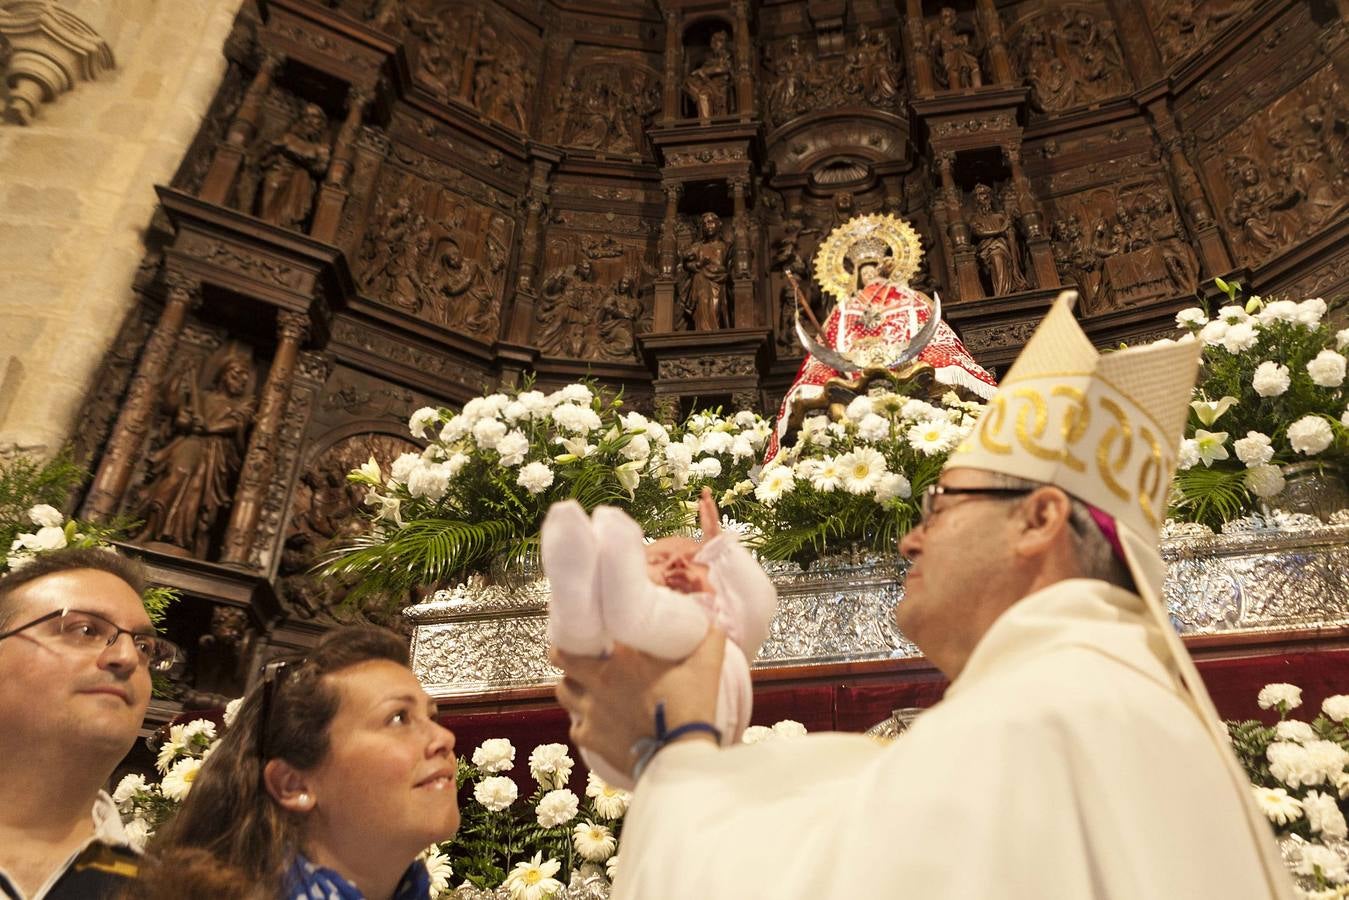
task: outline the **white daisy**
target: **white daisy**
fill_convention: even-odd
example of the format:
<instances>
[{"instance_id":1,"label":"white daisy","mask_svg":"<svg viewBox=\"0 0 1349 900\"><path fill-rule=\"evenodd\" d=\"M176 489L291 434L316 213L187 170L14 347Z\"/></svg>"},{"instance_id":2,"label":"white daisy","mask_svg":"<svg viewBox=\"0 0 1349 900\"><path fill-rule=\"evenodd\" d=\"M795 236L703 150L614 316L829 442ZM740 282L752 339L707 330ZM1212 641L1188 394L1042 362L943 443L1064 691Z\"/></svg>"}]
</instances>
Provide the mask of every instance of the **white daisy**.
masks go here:
<instances>
[{"instance_id":1,"label":"white daisy","mask_svg":"<svg viewBox=\"0 0 1349 900\"><path fill-rule=\"evenodd\" d=\"M609 785L593 773L588 773L586 794L592 801L596 813L603 818L613 820L620 818L626 813L631 797L628 791Z\"/></svg>"},{"instance_id":2,"label":"white daisy","mask_svg":"<svg viewBox=\"0 0 1349 900\"><path fill-rule=\"evenodd\" d=\"M186 798L202 766L202 760L196 758L188 757L182 759L175 763L165 776L161 784L161 791L168 799L181 801Z\"/></svg>"},{"instance_id":3,"label":"white daisy","mask_svg":"<svg viewBox=\"0 0 1349 900\"><path fill-rule=\"evenodd\" d=\"M927 456L935 456L949 451L954 445L960 431L949 422L938 419L930 419L919 422L908 429L905 435L908 442L917 450Z\"/></svg>"},{"instance_id":4,"label":"white daisy","mask_svg":"<svg viewBox=\"0 0 1349 900\"><path fill-rule=\"evenodd\" d=\"M574 826L572 838L575 849L582 858L590 862L603 863L612 856L617 846L617 842L610 828L587 820Z\"/></svg>"},{"instance_id":5,"label":"white daisy","mask_svg":"<svg viewBox=\"0 0 1349 900\"><path fill-rule=\"evenodd\" d=\"M755 489L755 497L766 506L772 506L782 495L795 487L795 480L791 470L784 466L775 466L764 471L761 480Z\"/></svg>"},{"instance_id":6,"label":"white daisy","mask_svg":"<svg viewBox=\"0 0 1349 900\"><path fill-rule=\"evenodd\" d=\"M562 883L553 877L561 867L561 863L555 859L542 860L541 852L534 855L530 860L517 863L503 883L513 900L544 900L562 889Z\"/></svg>"},{"instance_id":7,"label":"white daisy","mask_svg":"<svg viewBox=\"0 0 1349 900\"><path fill-rule=\"evenodd\" d=\"M1251 786L1257 805L1271 822L1278 825L1283 825L1300 817L1302 813L1302 804L1297 798L1290 796L1284 788L1270 788Z\"/></svg>"},{"instance_id":8,"label":"white daisy","mask_svg":"<svg viewBox=\"0 0 1349 900\"><path fill-rule=\"evenodd\" d=\"M879 451L869 448L860 448L837 458L837 465L843 469L843 488L854 495L867 495L874 491L878 481L886 472L886 462L884 457Z\"/></svg>"},{"instance_id":9,"label":"white daisy","mask_svg":"<svg viewBox=\"0 0 1349 900\"><path fill-rule=\"evenodd\" d=\"M845 475L844 470L837 459L830 457L823 460L809 462L817 462L813 474L809 476L812 486L818 491L825 493L831 492L839 488ZM804 462L797 467L805 466Z\"/></svg>"}]
</instances>

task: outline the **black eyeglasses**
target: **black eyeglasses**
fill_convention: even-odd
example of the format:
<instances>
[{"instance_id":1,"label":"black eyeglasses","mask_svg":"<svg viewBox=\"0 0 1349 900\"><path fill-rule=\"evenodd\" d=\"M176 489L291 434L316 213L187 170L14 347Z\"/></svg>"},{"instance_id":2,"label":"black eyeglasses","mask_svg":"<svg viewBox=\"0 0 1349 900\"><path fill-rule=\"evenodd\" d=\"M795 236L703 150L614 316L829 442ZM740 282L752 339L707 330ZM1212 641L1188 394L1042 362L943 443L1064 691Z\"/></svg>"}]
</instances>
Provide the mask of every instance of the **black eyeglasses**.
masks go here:
<instances>
[{"instance_id":1,"label":"black eyeglasses","mask_svg":"<svg viewBox=\"0 0 1349 900\"><path fill-rule=\"evenodd\" d=\"M124 629L100 614L79 609L65 608L53 611L10 631L0 634L0 641L30 630L35 630L33 637L54 645L80 652L100 653L115 643L122 634L130 635L140 663L154 673L168 673L182 658L182 652L176 645L152 632Z\"/></svg>"},{"instance_id":2,"label":"black eyeglasses","mask_svg":"<svg viewBox=\"0 0 1349 900\"><path fill-rule=\"evenodd\" d=\"M1031 494L1037 488L983 487L971 487L963 488L935 483L928 486L923 494L920 507L923 525L929 524L940 510L934 507L936 497L950 495L986 495L1004 499Z\"/></svg>"},{"instance_id":3,"label":"black eyeglasses","mask_svg":"<svg viewBox=\"0 0 1349 900\"><path fill-rule=\"evenodd\" d=\"M280 659L267 663L262 670L261 694L258 727L258 743L257 748L260 764L264 766L268 759L270 721L275 703L274 699L282 681L302 663L303 659Z\"/></svg>"}]
</instances>

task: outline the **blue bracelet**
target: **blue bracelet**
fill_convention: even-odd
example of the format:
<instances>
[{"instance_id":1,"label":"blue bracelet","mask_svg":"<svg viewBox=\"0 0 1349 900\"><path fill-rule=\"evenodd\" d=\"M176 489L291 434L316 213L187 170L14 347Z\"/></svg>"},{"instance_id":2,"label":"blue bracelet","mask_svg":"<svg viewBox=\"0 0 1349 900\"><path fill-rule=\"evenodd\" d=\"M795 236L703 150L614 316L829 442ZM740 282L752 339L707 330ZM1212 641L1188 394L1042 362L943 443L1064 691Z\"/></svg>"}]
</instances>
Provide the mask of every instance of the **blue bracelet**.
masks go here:
<instances>
[{"instance_id":1,"label":"blue bracelet","mask_svg":"<svg viewBox=\"0 0 1349 900\"><path fill-rule=\"evenodd\" d=\"M656 733L654 737L643 737L633 745L633 753L638 757L633 769L633 781L637 781L657 752L683 735L696 732L705 732L711 734L717 743L721 744L722 736L720 730L710 723L703 721L689 722L669 730L666 722L664 702L657 702L654 719Z\"/></svg>"}]
</instances>

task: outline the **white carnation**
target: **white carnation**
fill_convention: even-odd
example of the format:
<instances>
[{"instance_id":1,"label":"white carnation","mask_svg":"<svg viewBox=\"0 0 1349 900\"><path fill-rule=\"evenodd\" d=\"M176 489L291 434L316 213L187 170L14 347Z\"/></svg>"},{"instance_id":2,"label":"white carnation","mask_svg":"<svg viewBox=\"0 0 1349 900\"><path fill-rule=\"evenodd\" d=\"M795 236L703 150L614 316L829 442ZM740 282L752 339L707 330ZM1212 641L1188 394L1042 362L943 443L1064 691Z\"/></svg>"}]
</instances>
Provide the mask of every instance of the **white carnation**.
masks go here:
<instances>
[{"instance_id":1,"label":"white carnation","mask_svg":"<svg viewBox=\"0 0 1349 900\"><path fill-rule=\"evenodd\" d=\"M124 825L123 830L129 844L136 852L144 852L147 843L152 833L148 822L141 817L134 817Z\"/></svg>"},{"instance_id":2,"label":"white carnation","mask_svg":"<svg viewBox=\"0 0 1349 900\"><path fill-rule=\"evenodd\" d=\"M549 743L536 746L529 756L529 766L532 777L543 787L553 789L561 788L568 782L575 761L569 756L566 745L555 743Z\"/></svg>"},{"instance_id":3,"label":"white carnation","mask_svg":"<svg viewBox=\"0 0 1349 900\"><path fill-rule=\"evenodd\" d=\"M789 738L807 735L807 729L803 724L797 721L788 719L777 721L772 727L772 731L774 736L782 738Z\"/></svg>"},{"instance_id":4,"label":"white carnation","mask_svg":"<svg viewBox=\"0 0 1349 900\"><path fill-rule=\"evenodd\" d=\"M423 460L408 474L407 488L411 497L424 497L433 501L441 499L446 493L451 475L445 463L431 463Z\"/></svg>"},{"instance_id":5,"label":"white carnation","mask_svg":"<svg viewBox=\"0 0 1349 900\"><path fill-rule=\"evenodd\" d=\"M516 751L513 745L508 739L500 738L492 738L484 741L472 754L472 764L482 771L492 773L502 772L511 769L514 762Z\"/></svg>"},{"instance_id":6,"label":"white carnation","mask_svg":"<svg viewBox=\"0 0 1349 900\"><path fill-rule=\"evenodd\" d=\"M240 697L228 702L225 707L223 717L225 728L231 727L236 719L244 701L244 698Z\"/></svg>"},{"instance_id":7,"label":"white carnation","mask_svg":"<svg viewBox=\"0 0 1349 900\"><path fill-rule=\"evenodd\" d=\"M542 462L531 462L522 467L516 479L518 485L525 488L530 494L539 494L552 485L555 477L552 469Z\"/></svg>"},{"instance_id":8,"label":"white carnation","mask_svg":"<svg viewBox=\"0 0 1349 900\"><path fill-rule=\"evenodd\" d=\"M1291 741L1299 743L1307 743L1317 739L1315 732L1309 724L1303 721L1290 719L1278 722L1275 727L1275 739L1281 741Z\"/></svg>"},{"instance_id":9,"label":"white carnation","mask_svg":"<svg viewBox=\"0 0 1349 900\"><path fill-rule=\"evenodd\" d=\"M1258 497L1265 499L1273 497L1282 492L1286 484L1285 479L1279 467L1266 464L1254 466L1246 471L1244 480L1247 487Z\"/></svg>"},{"instance_id":10,"label":"white carnation","mask_svg":"<svg viewBox=\"0 0 1349 900\"><path fill-rule=\"evenodd\" d=\"M1215 319L1230 325L1247 322L1250 318L1244 307L1237 305L1228 305L1219 309L1215 317Z\"/></svg>"},{"instance_id":11,"label":"white carnation","mask_svg":"<svg viewBox=\"0 0 1349 900\"><path fill-rule=\"evenodd\" d=\"M1294 788L1322 783L1326 776L1305 745L1291 742L1276 741L1269 744L1266 753L1271 775L1282 783Z\"/></svg>"},{"instance_id":12,"label":"white carnation","mask_svg":"<svg viewBox=\"0 0 1349 900\"><path fill-rule=\"evenodd\" d=\"M508 428L506 424L496 419L484 418L475 423L472 430L475 441L481 449L495 449L498 442L507 434Z\"/></svg>"},{"instance_id":13,"label":"white carnation","mask_svg":"<svg viewBox=\"0 0 1349 900\"><path fill-rule=\"evenodd\" d=\"M1198 328L1208 323L1208 318L1204 311L1197 307L1190 307L1177 312L1175 319L1178 327L1185 328Z\"/></svg>"},{"instance_id":14,"label":"white carnation","mask_svg":"<svg viewBox=\"0 0 1349 900\"><path fill-rule=\"evenodd\" d=\"M584 405L589 405L592 401L594 396L591 390L584 385L578 383L574 383L566 386L557 393L562 401Z\"/></svg>"},{"instance_id":15,"label":"white carnation","mask_svg":"<svg viewBox=\"0 0 1349 900\"><path fill-rule=\"evenodd\" d=\"M1198 464L1200 460L1200 454L1198 442L1193 437L1182 440L1178 452L1177 467L1182 470L1188 470Z\"/></svg>"},{"instance_id":16,"label":"white carnation","mask_svg":"<svg viewBox=\"0 0 1349 900\"><path fill-rule=\"evenodd\" d=\"M1337 798L1318 791L1310 791L1302 799L1302 808L1312 832L1318 832L1327 838L1342 839L1349 835L1349 828L1339 807Z\"/></svg>"},{"instance_id":17,"label":"white carnation","mask_svg":"<svg viewBox=\"0 0 1349 900\"><path fill-rule=\"evenodd\" d=\"M1264 361L1257 366L1253 374L1252 383L1255 390L1261 397L1269 397L1280 396L1288 390L1291 381L1288 367L1272 361Z\"/></svg>"},{"instance_id":18,"label":"white carnation","mask_svg":"<svg viewBox=\"0 0 1349 900\"><path fill-rule=\"evenodd\" d=\"M1318 297L1305 300L1297 304L1297 321L1302 325L1310 329L1318 327L1327 311L1328 306L1324 299Z\"/></svg>"},{"instance_id":19,"label":"white carnation","mask_svg":"<svg viewBox=\"0 0 1349 900\"><path fill-rule=\"evenodd\" d=\"M1319 386L1329 388L1336 388L1341 386L1344 381L1346 373L1346 359L1342 354L1334 350L1327 349L1321 351L1316 357L1307 363L1306 368L1313 382Z\"/></svg>"},{"instance_id":20,"label":"white carnation","mask_svg":"<svg viewBox=\"0 0 1349 900\"><path fill-rule=\"evenodd\" d=\"M460 440L470 432L474 421L462 414L450 418L442 427L438 436L439 440L445 444L452 444Z\"/></svg>"},{"instance_id":21,"label":"white carnation","mask_svg":"<svg viewBox=\"0 0 1349 900\"><path fill-rule=\"evenodd\" d=\"M20 533L16 539L17 547L12 545L11 550L21 548L36 553L60 549L66 547L68 542L63 528L55 526L40 527L35 533Z\"/></svg>"},{"instance_id":22,"label":"white carnation","mask_svg":"<svg viewBox=\"0 0 1349 900\"><path fill-rule=\"evenodd\" d=\"M1228 327L1221 340L1222 346L1230 353L1236 354L1248 350L1255 345L1258 339L1257 331L1247 322L1239 322Z\"/></svg>"},{"instance_id":23,"label":"white carnation","mask_svg":"<svg viewBox=\"0 0 1349 900\"><path fill-rule=\"evenodd\" d=\"M1258 466L1268 463L1273 455L1271 440L1267 435L1254 431L1248 431L1246 437L1233 441L1233 448L1239 460L1249 467Z\"/></svg>"},{"instance_id":24,"label":"white carnation","mask_svg":"<svg viewBox=\"0 0 1349 900\"><path fill-rule=\"evenodd\" d=\"M64 523L64 517L60 511L47 504L39 504L30 508L27 512L29 518L32 523L40 527L61 527Z\"/></svg>"},{"instance_id":25,"label":"white carnation","mask_svg":"<svg viewBox=\"0 0 1349 900\"><path fill-rule=\"evenodd\" d=\"M1205 344L1211 346L1220 345L1228 327L1226 323L1220 320L1214 320L1209 322L1202 327L1198 333L1199 339Z\"/></svg>"},{"instance_id":26,"label":"white carnation","mask_svg":"<svg viewBox=\"0 0 1349 900\"><path fill-rule=\"evenodd\" d=\"M735 437L730 450L730 455L734 461L739 461L756 456L756 450L753 442L749 436L742 434Z\"/></svg>"},{"instance_id":27,"label":"white carnation","mask_svg":"<svg viewBox=\"0 0 1349 900\"><path fill-rule=\"evenodd\" d=\"M1334 337L1336 350L1343 350L1349 347L1349 328L1336 331L1335 338Z\"/></svg>"},{"instance_id":28,"label":"white carnation","mask_svg":"<svg viewBox=\"0 0 1349 900\"><path fill-rule=\"evenodd\" d=\"M500 456L500 463L504 466L516 466L523 462L529 450L529 441L525 434L518 430L513 430L502 437L497 441L495 449Z\"/></svg>"},{"instance_id":29,"label":"white carnation","mask_svg":"<svg viewBox=\"0 0 1349 900\"><path fill-rule=\"evenodd\" d=\"M553 409L552 418L561 429L575 433L585 433L600 428L602 423L599 417L591 408L569 404L562 404Z\"/></svg>"},{"instance_id":30,"label":"white carnation","mask_svg":"<svg viewBox=\"0 0 1349 900\"><path fill-rule=\"evenodd\" d=\"M531 390L520 393L515 400L524 406L531 419L545 418L555 404L549 397L536 390Z\"/></svg>"},{"instance_id":31,"label":"white carnation","mask_svg":"<svg viewBox=\"0 0 1349 900\"><path fill-rule=\"evenodd\" d=\"M718 477L722 471L722 465L720 461L714 457L709 456L701 459L694 463L691 470L696 476L709 479Z\"/></svg>"},{"instance_id":32,"label":"white carnation","mask_svg":"<svg viewBox=\"0 0 1349 900\"><path fill-rule=\"evenodd\" d=\"M759 743L772 737L773 733L770 727L759 725L751 725L746 728L742 736L742 744L751 745Z\"/></svg>"},{"instance_id":33,"label":"white carnation","mask_svg":"<svg viewBox=\"0 0 1349 900\"><path fill-rule=\"evenodd\" d=\"M421 439L425 437L426 430L438 421L440 415L439 410L431 407L422 407L414 412L409 419L409 430L412 436Z\"/></svg>"},{"instance_id":34,"label":"white carnation","mask_svg":"<svg viewBox=\"0 0 1349 900\"><path fill-rule=\"evenodd\" d=\"M858 422L858 436L865 441L878 442L884 440L889 436L890 428L889 420L877 413L868 413Z\"/></svg>"},{"instance_id":35,"label":"white carnation","mask_svg":"<svg viewBox=\"0 0 1349 900\"><path fill-rule=\"evenodd\" d=\"M1257 314L1257 318L1263 323L1267 323L1279 321L1290 323L1297 323L1299 311L1297 303L1288 300L1272 301L1265 305L1261 311Z\"/></svg>"},{"instance_id":36,"label":"white carnation","mask_svg":"<svg viewBox=\"0 0 1349 900\"><path fill-rule=\"evenodd\" d=\"M872 399L868 396L862 395L854 398L848 405L846 409L846 414L847 418L855 422L859 421L868 414L874 412L874 407Z\"/></svg>"},{"instance_id":37,"label":"white carnation","mask_svg":"<svg viewBox=\"0 0 1349 900\"><path fill-rule=\"evenodd\" d=\"M1294 685L1286 683L1271 683L1264 686L1258 694L1257 703L1261 709L1269 709L1283 703L1285 712L1301 705L1301 689Z\"/></svg>"},{"instance_id":38,"label":"white carnation","mask_svg":"<svg viewBox=\"0 0 1349 900\"><path fill-rule=\"evenodd\" d=\"M1315 455L1329 447L1335 437L1329 421L1319 416L1313 415L1305 415L1288 426L1287 437L1292 448L1297 452L1307 455Z\"/></svg>"},{"instance_id":39,"label":"white carnation","mask_svg":"<svg viewBox=\"0 0 1349 900\"><path fill-rule=\"evenodd\" d=\"M643 460L651 455L651 444L644 434L637 434L632 436L620 451L620 455L629 460Z\"/></svg>"},{"instance_id":40,"label":"white carnation","mask_svg":"<svg viewBox=\"0 0 1349 900\"><path fill-rule=\"evenodd\" d=\"M901 473L885 473L877 482L875 490L875 500L879 503L883 503L895 498L909 499L912 495L912 487L909 479Z\"/></svg>"},{"instance_id":41,"label":"white carnation","mask_svg":"<svg viewBox=\"0 0 1349 900\"><path fill-rule=\"evenodd\" d=\"M571 791L564 788L549 791L541 799L536 808L536 816L538 823L541 827L548 828L564 825L575 817L579 808L579 798Z\"/></svg>"},{"instance_id":42,"label":"white carnation","mask_svg":"<svg viewBox=\"0 0 1349 900\"><path fill-rule=\"evenodd\" d=\"M420 453L404 453L395 459L390 468L390 479L395 482L405 484L411 472L423 460Z\"/></svg>"},{"instance_id":43,"label":"white carnation","mask_svg":"<svg viewBox=\"0 0 1349 900\"><path fill-rule=\"evenodd\" d=\"M518 789L513 780L504 776L489 776L478 782L474 788L474 797L483 807L493 812L500 812L510 806L516 799L518 795Z\"/></svg>"},{"instance_id":44,"label":"white carnation","mask_svg":"<svg viewBox=\"0 0 1349 900\"><path fill-rule=\"evenodd\" d=\"M730 451L734 439L728 432L715 430L706 432L700 438L700 451L704 453L721 453Z\"/></svg>"},{"instance_id":45,"label":"white carnation","mask_svg":"<svg viewBox=\"0 0 1349 900\"><path fill-rule=\"evenodd\" d=\"M118 784L112 795L113 800L123 812L129 811L131 801L138 793L147 793L149 789L149 784L143 774L133 773L125 776Z\"/></svg>"},{"instance_id":46,"label":"white carnation","mask_svg":"<svg viewBox=\"0 0 1349 900\"><path fill-rule=\"evenodd\" d=\"M1298 874L1314 877L1319 873L1320 877L1329 883L1338 884L1349 879L1349 871L1344 860L1333 850L1317 843L1307 843L1299 846L1298 860L1293 867L1293 871Z\"/></svg>"},{"instance_id":47,"label":"white carnation","mask_svg":"<svg viewBox=\"0 0 1349 900\"><path fill-rule=\"evenodd\" d=\"M1337 722L1343 722L1349 718L1349 695L1334 695L1326 698L1322 703L1321 710L1326 716Z\"/></svg>"}]
</instances>

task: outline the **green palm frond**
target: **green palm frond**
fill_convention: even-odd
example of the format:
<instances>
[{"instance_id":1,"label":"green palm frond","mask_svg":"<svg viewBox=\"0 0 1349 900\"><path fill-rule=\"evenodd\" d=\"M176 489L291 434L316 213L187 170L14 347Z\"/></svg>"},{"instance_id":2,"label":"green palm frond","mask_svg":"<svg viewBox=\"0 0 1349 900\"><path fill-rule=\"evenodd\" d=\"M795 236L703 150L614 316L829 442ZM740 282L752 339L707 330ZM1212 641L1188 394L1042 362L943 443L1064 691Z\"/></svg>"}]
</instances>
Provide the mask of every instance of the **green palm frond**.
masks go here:
<instances>
[{"instance_id":1,"label":"green palm frond","mask_svg":"<svg viewBox=\"0 0 1349 900\"><path fill-rule=\"evenodd\" d=\"M351 586L346 601L351 602L373 595L383 595L391 600L416 587L438 585L476 566L480 566L507 546L513 529L503 520L475 522L434 518L407 521L399 528L360 535L329 553L319 564L318 575L340 579Z\"/></svg>"},{"instance_id":2,"label":"green palm frond","mask_svg":"<svg viewBox=\"0 0 1349 900\"><path fill-rule=\"evenodd\" d=\"M1245 484L1245 471L1214 467L1196 466L1176 473L1175 484L1180 499L1175 503L1174 512L1177 518L1204 524L1218 530L1222 523L1238 517L1252 508L1253 498Z\"/></svg>"}]
</instances>

